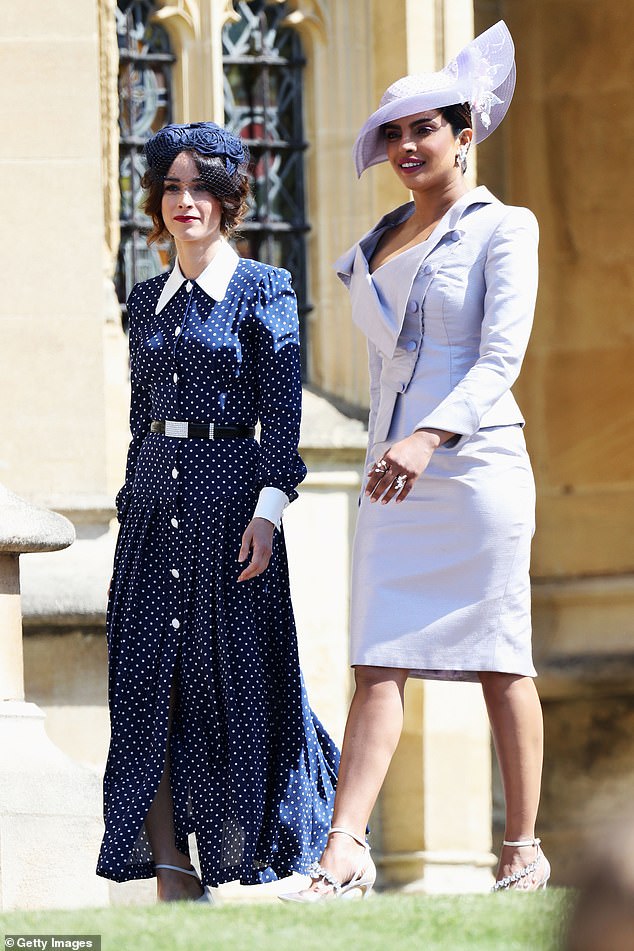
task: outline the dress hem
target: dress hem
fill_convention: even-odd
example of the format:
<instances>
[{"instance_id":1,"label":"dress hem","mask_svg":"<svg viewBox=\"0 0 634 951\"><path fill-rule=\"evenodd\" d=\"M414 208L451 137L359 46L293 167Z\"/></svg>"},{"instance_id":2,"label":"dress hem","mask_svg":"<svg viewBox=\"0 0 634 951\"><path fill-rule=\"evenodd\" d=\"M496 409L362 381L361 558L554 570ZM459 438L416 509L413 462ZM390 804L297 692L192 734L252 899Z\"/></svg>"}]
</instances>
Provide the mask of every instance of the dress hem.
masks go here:
<instances>
[{"instance_id":1,"label":"dress hem","mask_svg":"<svg viewBox=\"0 0 634 951\"><path fill-rule=\"evenodd\" d=\"M372 662L364 661L351 662L350 666L353 668L358 666L379 667L407 670L409 677L417 679L440 680L452 682L480 682L479 673L502 673L514 676L524 676L535 678L539 675L533 666L531 670L505 669L483 665L473 668L460 668L448 667L424 668L417 666L411 666L407 663L382 662L374 660Z\"/></svg>"},{"instance_id":2,"label":"dress hem","mask_svg":"<svg viewBox=\"0 0 634 951\"><path fill-rule=\"evenodd\" d=\"M313 859L309 858L304 861L296 863L297 867L281 869L277 870L271 866L253 871L252 875L235 868L211 878L201 876L202 885L213 887L234 882L244 886L250 886L266 884L275 881L281 881L295 874L305 875ZM120 884L141 880L148 880L156 877L156 871L153 863L144 863L126 872L122 872L101 867L96 869L96 875L107 880Z\"/></svg>"}]
</instances>

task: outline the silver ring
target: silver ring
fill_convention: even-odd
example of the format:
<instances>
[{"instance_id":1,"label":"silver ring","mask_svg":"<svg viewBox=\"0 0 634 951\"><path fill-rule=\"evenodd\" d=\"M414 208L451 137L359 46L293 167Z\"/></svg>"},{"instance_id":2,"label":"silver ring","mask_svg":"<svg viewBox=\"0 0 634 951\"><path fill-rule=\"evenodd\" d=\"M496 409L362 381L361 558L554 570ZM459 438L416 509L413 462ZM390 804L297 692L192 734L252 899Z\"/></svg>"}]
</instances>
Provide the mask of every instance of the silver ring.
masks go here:
<instances>
[{"instance_id":1,"label":"silver ring","mask_svg":"<svg viewBox=\"0 0 634 951\"><path fill-rule=\"evenodd\" d=\"M374 472L379 473L385 473L390 469L389 465L385 459L381 459L375 464L374 468Z\"/></svg>"},{"instance_id":2,"label":"silver ring","mask_svg":"<svg viewBox=\"0 0 634 951\"><path fill-rule=\"evenodd\" d=\"M407 481L407 475L403 474L398 475L393 481L393 485L398 491L402 490L405 485Z\"/></svg>"}]
</instances>

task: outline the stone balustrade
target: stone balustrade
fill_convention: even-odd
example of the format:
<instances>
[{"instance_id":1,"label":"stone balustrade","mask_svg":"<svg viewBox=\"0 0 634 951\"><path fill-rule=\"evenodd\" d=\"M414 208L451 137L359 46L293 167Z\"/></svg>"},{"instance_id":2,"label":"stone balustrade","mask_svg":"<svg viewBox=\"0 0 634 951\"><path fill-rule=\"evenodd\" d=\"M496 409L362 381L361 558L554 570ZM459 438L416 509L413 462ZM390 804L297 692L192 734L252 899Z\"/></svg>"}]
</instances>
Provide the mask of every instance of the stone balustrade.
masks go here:
<instances>
[{"instance_id":1,"label":"stone balustrade","mask_svg":"<svg viewBox=\"0 0 634 951\"><path fill-rule=\"evenodd\" d=\"M3 755L0 764L0 910L104 905L108 899L107 884L94 877L94 862L102 827L99 776L70 759L49 740L44 727L44 713L36 704L25 701L20 596L19 559L24 553L56 551L71 546L76 536L72 523L62 516L31 504L0 485L0 746Z\"/></svg>"},{"instance_id":2,"label":"stone balustrade","mask_svg":"<svg viewBox=\"0 0 634 951\"><path fill-rule=\"evenodd\" d=\"M75 531L72 523L62 516L29 503L0 485L0 701L24 701L24 682L19 572L19 556L26 553L55 551L69 547L75 541Z\"/></svg>"}]
</instances>

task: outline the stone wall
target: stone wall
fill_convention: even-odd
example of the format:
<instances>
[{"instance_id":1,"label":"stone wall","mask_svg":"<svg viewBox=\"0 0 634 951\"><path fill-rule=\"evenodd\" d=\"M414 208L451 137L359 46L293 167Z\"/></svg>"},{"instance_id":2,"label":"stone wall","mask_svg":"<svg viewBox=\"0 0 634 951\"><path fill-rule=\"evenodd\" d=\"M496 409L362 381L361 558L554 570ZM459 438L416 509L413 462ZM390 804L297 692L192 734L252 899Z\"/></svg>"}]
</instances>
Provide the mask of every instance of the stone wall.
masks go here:
<instances>
[{"instance_id":1,"label":"stone wall","mask_svg":"<svg viewBox=\"0 0 634 951\"><path fill-rule=\"evenodd\" d=\"M58 0L43 5L35 0L22 3L5 5L0 23L0 85L12 94L4 97L3 132L0 144L0 166L7 191L0 242L0 256L3 262L3 291L0 301L0 332L2 339L3 371L0 380L0 403L10 414L10 425L3 428L0 469L4 484L23 495L45 499L61 494L68 501L106 492L102 283L103 209L101 188L100 99L96 2L69 4Z\"/></svg>"},{"instance_id":2,"label":"stone wall","mask_svg":"<svg viewBox=\"0 0 634 951\"><path fill-rule=\"evenodd\" d=\"M631 49L634 7L625 3L596 4L574 0L503 0L492 2L475 2L476 33L503 16L516 40L518 80L514 101L502 129L478 150L480 178L509 203L528 205L540 220L540 288L535 326L524 369L516 390L527 419L526 435L538 482L538 516L533 559L535 648L546 723L546 758L540 828L551 855L556 880L568 881L579 837L593 835L599 821L618 811L630 795L634 774L631 744L624 741L634 696L634 462L629 433L634 412L634 323L632 319L634 279L634 198L624 180L634 138L630 114L634 62Z\"/></svg>"}]
</instances>

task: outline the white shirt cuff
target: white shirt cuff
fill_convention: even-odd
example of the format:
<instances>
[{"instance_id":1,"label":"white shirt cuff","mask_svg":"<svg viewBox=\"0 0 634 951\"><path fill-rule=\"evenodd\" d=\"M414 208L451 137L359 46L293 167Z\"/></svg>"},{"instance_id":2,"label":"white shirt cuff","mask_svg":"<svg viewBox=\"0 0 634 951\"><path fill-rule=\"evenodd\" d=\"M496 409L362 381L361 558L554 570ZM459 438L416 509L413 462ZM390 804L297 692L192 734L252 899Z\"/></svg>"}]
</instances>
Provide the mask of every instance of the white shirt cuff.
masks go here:
<instances>
[{"instance_id":1,"label":"white shirt cuff","mask_svg":"<svg viewBox=\"0 0 634 951\"><path fill-rule=\"evenodd\" d=\"M274 487L263 487L260 492L258 502L253 517L258 517L266 519L273 523L274 526L279 529L283 512L286 507L289 503L289 498L284 492Z\"/></svg>"}]
</instances>

